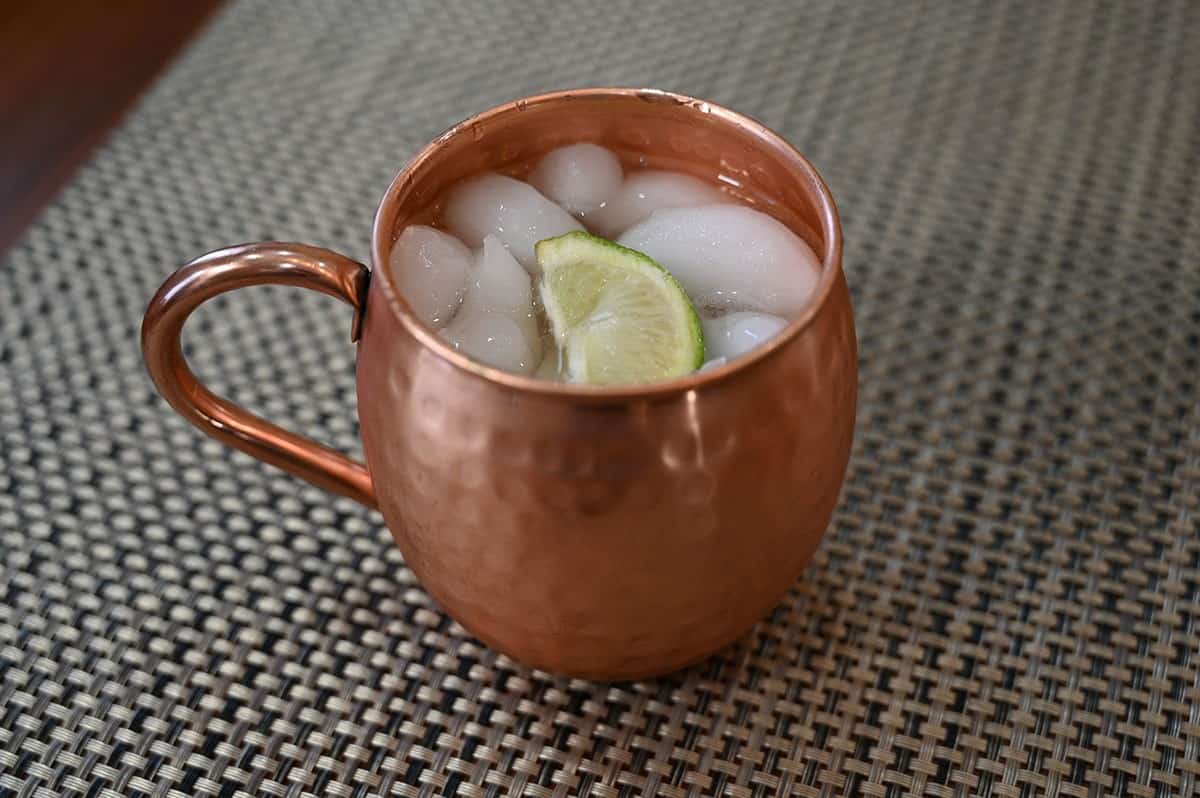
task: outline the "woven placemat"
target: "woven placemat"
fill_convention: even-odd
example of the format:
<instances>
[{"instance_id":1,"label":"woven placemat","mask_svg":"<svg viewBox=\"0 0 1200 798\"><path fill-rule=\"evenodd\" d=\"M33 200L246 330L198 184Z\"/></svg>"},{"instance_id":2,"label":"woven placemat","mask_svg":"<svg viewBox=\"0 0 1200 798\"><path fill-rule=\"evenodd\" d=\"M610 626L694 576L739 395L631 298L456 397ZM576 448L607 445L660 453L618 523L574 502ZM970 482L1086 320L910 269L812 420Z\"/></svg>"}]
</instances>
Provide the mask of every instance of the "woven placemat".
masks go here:
<instances>
[{"instance_id":1,"label":"woven placemat","mask_svg":"<svg viewBox=\"0 0 1200 798\"><path fill-rule=\"evenodd\" d=\"M0 267L0 796L450 796L1192 796L1200 783L1200 26L1200 3L645 3L236 3L222 11ZM141 366L136 333L146 301L172 267L212 247L256 239L306 240L366 260L372 209L393 174L417 148L459 118L507 99L551 88L610 84L670 88L728 104L783 132L822 169L842 207L861 349L861 400L855 452L840 507L816 559L782 604L738 646L673 677L622 686L569 681L525 669L481 645L438 611L407 569L378 517L205 440L157 398ZM189 326L192 364L218 389L272 418L358 452L346 308L308 293L262 288L218 303Z\"/></svg>"}]
</instances>

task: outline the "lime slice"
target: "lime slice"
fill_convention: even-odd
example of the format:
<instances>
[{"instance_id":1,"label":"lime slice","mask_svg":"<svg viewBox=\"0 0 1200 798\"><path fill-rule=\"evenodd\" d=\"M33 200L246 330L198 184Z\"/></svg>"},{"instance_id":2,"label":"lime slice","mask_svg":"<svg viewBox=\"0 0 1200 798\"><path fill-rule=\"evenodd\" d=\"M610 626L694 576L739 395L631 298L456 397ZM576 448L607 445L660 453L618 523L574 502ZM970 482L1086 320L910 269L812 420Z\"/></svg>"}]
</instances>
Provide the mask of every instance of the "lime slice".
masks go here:
<instances>
[{"instance_id":1,"label":"lime slice","mask_svg":"<svg viewBox=\"0 0 1200 798\"><path fill-rule=\"evenodd\" d=\"M594 384L638 383L675 377L692 372L704 362L704 342L698 315L684 290L669 273L646 255L585 232L573 232L536 243L536 255L543 274L539 292L557 344L566 355L566 371L570 381Z\"/></svg>"}]
</instances>

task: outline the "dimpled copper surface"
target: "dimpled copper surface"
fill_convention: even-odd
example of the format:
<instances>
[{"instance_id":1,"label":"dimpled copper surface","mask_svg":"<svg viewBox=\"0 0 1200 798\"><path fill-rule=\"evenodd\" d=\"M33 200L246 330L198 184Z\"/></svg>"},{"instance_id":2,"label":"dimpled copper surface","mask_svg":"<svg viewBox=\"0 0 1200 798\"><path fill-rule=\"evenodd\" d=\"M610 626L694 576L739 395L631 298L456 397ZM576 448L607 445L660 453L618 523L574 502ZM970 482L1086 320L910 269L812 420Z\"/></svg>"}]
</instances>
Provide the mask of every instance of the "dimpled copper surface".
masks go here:
<instances>
[{"instance_id":1,"label":"dimpled copper surface","mask_svg":"<svg viewBox=\"0 0 1200 798\"><path fill-rule=\"evenodd\" d=\"M374 266L358 361L358 396L365 451L381 510L407 561L431 595L458 621L493 646L530 665L574 675L620 679L665 672L696 660L737 638L779 599L811 557L829 521L845 471L852 439L856 393L855 334L847 287L840 270L840 239L833 203L811 167L781 140L750 120L695 100L632 90L596 90L543 96L505 106L454 128L415 158L388 191L376 220ZM663 151L696 173L736 175L743 190L765 209L803 233L822 256L824 272L813 306L771 346L742 363L673 382L611 390L544 383L487 369L455 354L412 317L381 269L395 235L451 183L482 168L501 168L563 142L579 139L617 146L627 160L637 147L657 166Z\"/></svg>"}]
</instances>

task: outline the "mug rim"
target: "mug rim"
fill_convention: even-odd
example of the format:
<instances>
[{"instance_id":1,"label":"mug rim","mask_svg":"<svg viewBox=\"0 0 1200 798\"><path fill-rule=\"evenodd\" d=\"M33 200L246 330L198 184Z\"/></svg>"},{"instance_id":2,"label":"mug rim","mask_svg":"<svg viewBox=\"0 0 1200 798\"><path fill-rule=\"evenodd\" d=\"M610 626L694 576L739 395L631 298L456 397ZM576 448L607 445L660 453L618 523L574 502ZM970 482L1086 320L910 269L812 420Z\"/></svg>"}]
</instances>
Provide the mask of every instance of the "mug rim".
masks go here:
<instances>
[{"instance_id":1,"label":"mug rim","mask_svg":"<svg viewBox=\"0 0 1200 798\"><path fill-rule=\"evenodd\" d=\"M516 99L482 111L446 129L418 151L393 178L377 207L372 229L371 256L371 283L380 283L388 308L420 343L454 367L511 390L574 399L626 400L682 393L718 383L776 354L804 331L824 307L842 271L842 235L839 214L827 185L811 162L788 140L756 119L715 103L673 92L649 88L599 87L558 90ZM387 266L387 245L392 243L393 230L383 230L383 222L411 174L445 142L490 119L534 106L580 97L597 98L632 96L650 102L684 105L745 130L787 153L813 192L826 245L821 261L822 269L816 288L801 313L769 341L723 365L666 380L604 386L546 380L530 375L517 374L483 364L452 348L434 329L418 319L394 285Z\"/></svg>"}]
</instances>

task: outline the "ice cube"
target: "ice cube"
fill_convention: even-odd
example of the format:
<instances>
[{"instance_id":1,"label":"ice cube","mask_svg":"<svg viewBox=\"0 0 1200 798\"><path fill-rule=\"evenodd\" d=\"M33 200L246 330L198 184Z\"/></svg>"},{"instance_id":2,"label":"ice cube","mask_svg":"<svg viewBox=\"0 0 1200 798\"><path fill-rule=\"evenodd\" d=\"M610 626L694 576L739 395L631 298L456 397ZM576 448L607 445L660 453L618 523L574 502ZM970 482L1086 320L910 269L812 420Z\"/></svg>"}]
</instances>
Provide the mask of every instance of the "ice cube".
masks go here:
<instances>
[{"instance_id":1,"label":"ice cube","mask_svg":"<svg viewBox=\"0 0 1200 798\"><path fill-rule=\"evenodd\" d=\"M751 312L735 312L718 317L703 320L702 325L705 338L706 356L723 362L737 357L760 345L776 335L788 324L787 320L773 315Z\"/></svg>"},{"instance_id":2,"label":"ice cube","mask_svg":"<svg viewBox=\"0 0 1200 798\"><path fill-rule=\"evenodd\" d=\"M708 205L728 201L720 191L699 179L683 173L664 171L645 171L632 174L626 178L619 191L600 208L585 215L585 220L590 229L602 236L614 237L661 209Z\"/></svg>"},{"instance_id":3,"label":"ice cube","mask_svg":"<svg viewBox=\"0 0 1200 798\"><path fill-rule=\"evenodd\" d=\"M543 194L573 214L580 215L597 209L620 189L622 180L622 169L619 161L611 151L591 143L579 143L554 150L543 157L532 172L529 182Z\"/></svg>"},{"instance_id":4,"label":"ice cube","mask_svg":"<svg viewBox=\"0 0 1200 798\"><path fill-rule=\"evenodd\" d=\"M452 236L428 226L415 225L405 228L394 244L390 257L390 271L397 288L418 317L436 328L444 327L452 318L462 298L468 273L473 259L471 251L460 241Z\"/></svg>"},{"instance_id":5,"label":"ice cube","mask_svg":"<svg viewBox=\"0 0 1200 798\"><path fill-rule=\"evenodd\" d=\"M548 331L541 334L539 344L542 357L539 365L534 373L534 377L554 381L564 381L563 370L563 356L552 334Z\"/></svg>"},{"instance_id":6,"label":"ice cube","mask_svg":"<svg viewBox=\"0 0 1200 798\"><path fill-rule=\"evenodd\" d=\"M448 227L472 248L479 247L488 234L495 234L527 271L532 274L538 273L534 245L540 240L583 229L582 225L560 207L526 183L498 174L488 173L466 181L453 189L447 201L445 216Z\"/></svg>"},{"instance_id":7,"label":"ice cube","mask_svg":"<svg viewBox=\"0 0 1200 798\"><path fill-rule=\"evenodd\" d=\"M538 358L531 349L528 338L516 321L506 315L495 313L464 313L460 312L448 326L441 331L442 336L457 350L485 364L518 374L529 374L538 364Z\"/></svg>"},{"instance_id":8,"label":"ice cube","mask_svg":"<svg viewBox=\"0 0 1200 798\"><path fill-rule=\"evenodd\" d=\"M560 354L555 346L543 346L543 356L540 364L535 371L534 376L538 378L553 381L562 381L560 358Z\"/></svg>"},{"instance_id":9,"label":"ice cube","mask_svg":"<svg viewBox=\"0 0 1200 798\"><path fill-rule=\"evenodd\" d=\"M751 310L790 318L797 315L815 289L822 266L810 246L776 219L750 208L736 205L712 205L699 207L660 210L619 237L618 243L647 254L670 272L680 282L696 307L723 310Z\"/></svg>"},{"instance_id":10,"label":"ice cube","mask_svg":"<svg viewBox=\"0 0 1200 798\"><path fill-rule=\"evenodd\" d=\"M497 312L514 317L527 316L533 313L532 292L529 274L523 269L497 236L489 234L484 238L482 247L475 255L473 266L467 280L467 291L462 304L463 312Z\"/></svg>"},{"instance_id":11,"label":"ice cube","mask_svg":"<svg viewBox=\"0 0 1200 798\"><path fill-rule=\"evenodd\" d=\"M473 265L467 280L466 292L458 313L466 317L492 313L504 315L515 321L526 337L530 350L535 358L541 354L541 340L534 314L530 277L494 234L484 238L483 247L476 253Z\"/></svg>"},{"instance_id":12,"label":"ice cube","mask_svg":"<svg viewBox=\"0 0 1200 798\"><path fill-rule=\"evenodd\" d=\"M716 357L708 360L702 364L702 365L697 371L702 372L721 367L726 364L727 358L723 356L721 357Z\"/></svg>"}]
</instances>

